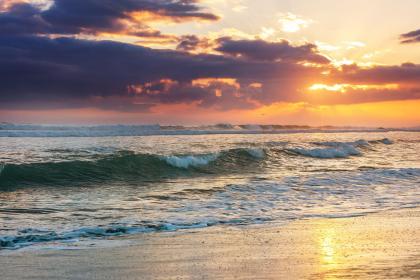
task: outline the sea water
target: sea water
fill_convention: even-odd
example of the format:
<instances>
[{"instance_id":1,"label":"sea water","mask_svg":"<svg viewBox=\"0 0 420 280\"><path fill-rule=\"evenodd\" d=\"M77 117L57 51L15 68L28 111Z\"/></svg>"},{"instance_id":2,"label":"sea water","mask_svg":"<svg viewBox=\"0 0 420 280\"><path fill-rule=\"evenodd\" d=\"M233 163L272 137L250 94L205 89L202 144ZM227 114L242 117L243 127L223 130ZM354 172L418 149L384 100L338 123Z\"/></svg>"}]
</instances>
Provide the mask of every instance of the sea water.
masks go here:
<instances>
[{"instance_id":1,"label":"sea water","mask_svg":"<svg viewBox=\"0 0 420 280\"><path fill-rule=\"evenodd\" d=\"M96 239L106 240L109 236L114 236L224 225L233 227L260 224L283 224L297 219L346 217L393 209L418 206L420 201L420 133L403 131L309 132L270 133L254 131L250 133L189 132L153 133L155 128L142 128L147 136L125 136L133 132L119 133L104 133L105 129L90 130L84 128L60 129L54 128L47 131L31 127L18 130L3 129L0 136L0 249L16 249L37 244L59 243Z\"/></svg>"}]
</instances>

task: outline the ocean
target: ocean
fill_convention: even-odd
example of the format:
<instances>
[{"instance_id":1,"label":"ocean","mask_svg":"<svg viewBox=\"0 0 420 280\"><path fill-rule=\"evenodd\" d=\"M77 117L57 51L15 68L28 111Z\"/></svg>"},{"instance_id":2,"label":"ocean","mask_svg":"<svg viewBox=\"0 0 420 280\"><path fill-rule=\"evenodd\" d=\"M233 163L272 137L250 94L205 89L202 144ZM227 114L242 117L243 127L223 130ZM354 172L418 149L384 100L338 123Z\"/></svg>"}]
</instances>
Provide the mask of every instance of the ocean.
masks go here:
<instances>
[{"instance_id":1,"label":"ocean","mask_svg":"<svg viewBox=\"0 0 420 280\"><path fill-rule=\"evenodd\" d=\"M144 127L65 127L13 126L4 125L0 131L0 249L11 250L32 246L69 244L83 240L100 240L106 242L110 237L216 226L239 227L253 225L285 224L298 219L350 217L387 210L418 206L420 201L420 132L413 131L337 130L262 130L254 127L244 128L221 127L196 130L176 129L162 129L156 126Z\"/></svg>"}]
</instances>

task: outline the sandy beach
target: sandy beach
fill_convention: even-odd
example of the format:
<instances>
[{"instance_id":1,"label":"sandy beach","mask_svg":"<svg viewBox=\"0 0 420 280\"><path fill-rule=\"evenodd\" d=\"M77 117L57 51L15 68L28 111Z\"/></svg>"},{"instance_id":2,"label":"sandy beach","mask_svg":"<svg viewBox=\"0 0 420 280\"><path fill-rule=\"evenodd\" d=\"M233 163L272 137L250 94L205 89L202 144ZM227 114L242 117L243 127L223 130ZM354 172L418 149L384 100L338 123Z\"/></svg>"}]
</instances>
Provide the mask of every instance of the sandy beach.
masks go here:
<instances>
[{"instance_id":1,"label":"sandy beach","mask_svg":"<svg viewBox=\"0 0 420 280\"><path fill-rule=\"evenodd\" d=\"M38 249L10 251L3 251L0 256L1 278L5 280L12 279L420 279L420 208L370 214L366 216L334 219L314 219L295 221L283 226L276 225L244 227L216 227L204 229L164 233L143 234L115 239L124 241L121 246L103 248L99 247L76 249Z\"/></svg>"}]
</instances>

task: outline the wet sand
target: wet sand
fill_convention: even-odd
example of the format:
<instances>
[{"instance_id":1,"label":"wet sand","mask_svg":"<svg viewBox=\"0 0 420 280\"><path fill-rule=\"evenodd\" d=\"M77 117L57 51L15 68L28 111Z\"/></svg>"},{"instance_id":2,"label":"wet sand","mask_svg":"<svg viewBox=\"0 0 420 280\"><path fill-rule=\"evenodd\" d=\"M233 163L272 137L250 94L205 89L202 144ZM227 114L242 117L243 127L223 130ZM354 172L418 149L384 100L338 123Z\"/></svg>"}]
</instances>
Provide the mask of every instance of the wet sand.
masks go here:
<instances>
[{"instance_id":1,"label":"wet sand","mask_svg":"<svg viewBox=\"0 0 420 280\"><path fill-rule=\"evenodd\" d=\"M123 242L119 246L105 248L97 247L67 250L36 249L0 252L0 280L17 279L420 279L420 208L371 214L363 217L332 219L314 219L297 221L281 226L276 225L244 227L217 227L179 232L146 234L114 239Z\"/></svg>"}]
</instances>

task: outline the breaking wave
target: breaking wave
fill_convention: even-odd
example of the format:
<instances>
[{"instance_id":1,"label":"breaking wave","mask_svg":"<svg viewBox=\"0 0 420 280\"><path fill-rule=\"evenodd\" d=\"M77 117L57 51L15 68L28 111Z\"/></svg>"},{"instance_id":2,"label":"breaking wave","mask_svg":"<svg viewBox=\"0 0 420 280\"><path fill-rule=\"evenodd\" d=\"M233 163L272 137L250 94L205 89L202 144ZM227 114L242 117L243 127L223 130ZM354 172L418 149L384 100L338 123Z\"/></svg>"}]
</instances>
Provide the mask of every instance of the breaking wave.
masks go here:
<instances>
[{"instance_id":1,"label":"breaking wave","mask_svg":"<svg viewBox=\"0 0 420 280\"><path fill-rule=\"evenodd\" d=\"M250 217L246 218L233 218L224 220L212 219L204 219L200 221L182 222L150 221L143 221L132 224L112 224L101 226L87 227L83 227L73 230L60 232L49 230L44 230L29 228L19 230L16 235L0 236L0 250L4 249L13 250L18 249L32 245L60 241L77 241L83 239L91 239L126 235L140 233L158 232L165 231L175 231L179 230L203 228L223 224L232 224L242 225L269 221L272 219L257 217Z\"/></svg>"},{"instance_id":2,"label":"breaking wave","mask_svg":"<svg viewBox=\"0 0 420 280\"><path fill-rule=\"evenodd\" d=\"M137 154L127 151L120 152L94 160L83 160L52 162L17 164L4 164L0 165L0 188L6 188L10 186L35 184L48 185L60 184L61 185L76 185L79 183L94 183L104 181L119 181L134 182L155 180L185 176L204 174L213 174L225 172L228 165L230 172L236 172L235 168L239 171L244 165L248 165L251 162L264 158L265 152L261 149L254 149L238 148L214 153L199 155L169 155Z\"/></svg>"},{"instance_id":3,"label":"breaking wave","mask_svg":"<svg viewBox=\"0 0 420 280\"><path fill-rule=\"evenodd\" d=\"M307 133L332 132L336 133L347 132L373 132L396 131L419 131L419 128L392 129L372 128L333 127L317 127L290 125L242 125L222 124L198 126L165 126L157 124L149 125L99 125L95 126L51 125L21 124L5 123L0 123L0 137L98 137L121 136L139 136L162 135L192 135L215 134L234 134L289 133L294 132Z\"/></svg>"},{"instance_id":4,"label":"breaking wave","mask_svg":"<svg viewBox=\"0 0 420 280\"><path fill-rule=\"evenodd\" d=\"M285 149L290 153L315 158L325 159L342 158L347 158L353 156L361 156L362 154L361 149L367 148L372 144L381 144L390 145L394 143L390 140L384 137L384 139L368 141L361 139L356 141L350 142L314 142L313 144L316 146L321 146L326 148L311 148L313 147L305 148L300 147Z\"/></svg>"},{"instance_id":5,"label":"breaking wave","mask_svg":"<svg viewBox=\"0 0 420 280\"><path fill-rule=\"evenodd\" d=\"M158 231L173 231L181 229L201 228L213 225L209 223L175 224L167 223L146 223L142 225L118 225L103 227L86 227L71 231L58 233L54 231L31 229L20 230L17 235L13 235L0 237L0 249L17 249L35 244L57 241L76 241L82 238L99 238L124 235L130 234L151 232Z\"/></svg>"},{"instance_id":6,"label":"breaking wave","mask_svg":"<svg viewBox=\"0 0 420 280\"><path fill-rule=\"evenodd\" d=\"M271 146L264 148L238 148L205 154L175 155L140 154L129 151L121 151L102 155L95 158L67 161L59 161L28 163L21 164L7 163L0 164L0 189L36 184L45 185L73 185L94 183L108 181L135 183L168 179L169 178L199 176L205 174L216 174L241 173L253 168L260 162L269 157L271 162L279 160L275 151L279 149ZM287 156L293 155L323 159L337 159L363 155L364 149L369 150L370 145L383 144L390 145L393 141L386 139L369 141L361 140L350 142L319 142L303 147L286 147L279 150L285 152Z\"/></svg>"},{"instance_id":7,"label":"breaking wave","mask_svg":"<svg viewBox=\"0 0 420 280\"><path fill-rule=\"evenodd\" d=\"M332 148L318 148L312 149L298 148L288 149L290 152L309 157L325 159L340 158L346 158L350 156L356 156L361 155L361 152L356 149L355 147L351 146L340 146L342 147Z\"/></svg>"},{"instance_id":8,"label":"breaking wave","mask_svg":"<svg viewBox=\"0 0 420 280\"><path fill-rule=\"evenodd\" d=\"M219 154L215 152L215 154L204 155L198 156L191 155L185 156L163 156L162 158L170 165L175 167L187 169L192 166L196 167L208 165L210 162L214 161L218 158Z\"/></svg>"}]
</instances>

